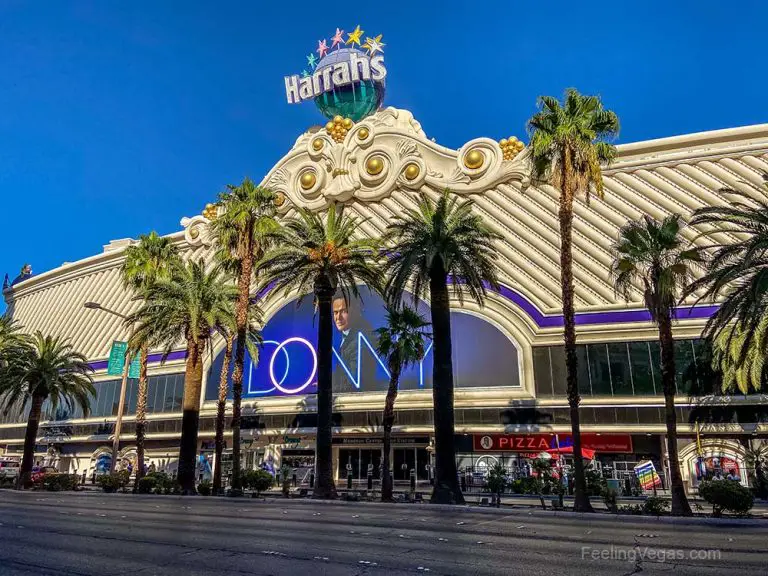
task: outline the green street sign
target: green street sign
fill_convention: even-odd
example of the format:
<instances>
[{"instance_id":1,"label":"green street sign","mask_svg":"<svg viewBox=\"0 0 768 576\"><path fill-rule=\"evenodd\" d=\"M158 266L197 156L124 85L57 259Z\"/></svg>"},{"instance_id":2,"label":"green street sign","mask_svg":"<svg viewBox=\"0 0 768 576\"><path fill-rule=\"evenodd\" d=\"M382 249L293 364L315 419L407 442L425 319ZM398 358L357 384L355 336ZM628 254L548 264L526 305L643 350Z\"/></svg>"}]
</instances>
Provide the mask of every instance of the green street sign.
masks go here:
<instances>
[{"instance_id":1,"label":"green street sign","mask_svg":"<svg viewBox=\"0 0 768 576\"><path fill-rule=\"evenodd\" d=\"M107 375L121 376L123 373L127 343L114 340L110 353L107 370ZM138 353L129 366L128 377L135 379L139 377L140 367L140 358Z\"/></svg>"}]
</instances>

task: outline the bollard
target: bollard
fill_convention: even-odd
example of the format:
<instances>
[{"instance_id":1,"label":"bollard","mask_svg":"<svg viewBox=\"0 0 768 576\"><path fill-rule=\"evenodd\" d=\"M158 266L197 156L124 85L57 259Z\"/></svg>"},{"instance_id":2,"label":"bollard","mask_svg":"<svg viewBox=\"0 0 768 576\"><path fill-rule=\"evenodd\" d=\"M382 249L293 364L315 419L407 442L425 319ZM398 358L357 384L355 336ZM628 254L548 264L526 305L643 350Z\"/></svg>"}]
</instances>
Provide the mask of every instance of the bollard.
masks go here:
<instances>
[{"instance_id":1,"label":"bollard","mask_svg":"<svg viewBox=\"0 0 768 576\"><path fill-rule=\"evenodd\" d=\"M292 476L292 484L295 488L298 484L297 474L296 470L294 470Z\"/></svg>"},{"instance_id":2,"label":"bollard","mask_svg":"<svg viewBox=\"0 0 768 576\"><path fill-rule=\"evenodd\" d=\"M315 473L313 469L310 474L309 485L310 488L314 488L315 478Z\"/></svg>"},{"instance_id":3,"label":"bollard","mask_svg":"<svg viewBox=\"0 0 768 576\"><path fill-rule=\"evenodd\" d=\"M411 469L410 474L410 486L411 492L415 492L416 486L416 471L415 469Z\"/></svg>"},{"instance_id":4,"label":"bollard","mask_svg":"<svg viewBox=\"0 0 768 576\"><path fill-rule=\"evenodd\" d=\"M367 476L367 490L372 492L373 488L373 477L372 473L369 472Z\"/></svg>"},{"instance_id":5,"label":"bollard","mask_svg":"<svg viewBox=\"0 0 768 576\"><path fill-rule=\"evenodd\" d=\"M353 480L353 476L351 471L348 472L347 481L347 489L350 490L352 489Z\"/></svg>"},{"instance_id":6,"label":"bollard","mask_svg":"<svg viewBox=\"0 0 768 576\"><path fill-rule=\"evenodd\" d=\"M461 489L462 493L467 491L467 484L466 475L464 474L460 477Z\"/></svg>"},{"instance_id":7,"label":"bollard","mask_svg":"<svg viewBox=\"0 0 768 576\"><path fill-rule=\"evenodd\" d=\"M82 475L82 479L81 484L84 485L85 485L86 481L86 477L87 475L86 470L83 470Z\"/></svg>"}]
</instances>

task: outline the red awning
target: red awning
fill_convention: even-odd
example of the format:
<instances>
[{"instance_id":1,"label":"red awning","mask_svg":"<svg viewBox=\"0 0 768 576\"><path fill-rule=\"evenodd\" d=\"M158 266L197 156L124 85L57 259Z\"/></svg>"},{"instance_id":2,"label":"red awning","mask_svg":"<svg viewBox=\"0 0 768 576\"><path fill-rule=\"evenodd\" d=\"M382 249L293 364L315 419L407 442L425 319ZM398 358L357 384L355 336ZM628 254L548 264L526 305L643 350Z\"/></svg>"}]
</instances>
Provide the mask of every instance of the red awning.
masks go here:
<instances>
[{"instance_id":1,"label":"red awning","mask_svg":"<svg viewBox=\"0 0 768 576\"><path fill-rule=\"evenodd\" d=\"M573 454L573 446L567 446L565 447L555 448L547 450L546 452L552 454ZM589 449L582 447L582 457L590 460L594 459L595 454L595 450Z\"/></svg>"}]
</instances>

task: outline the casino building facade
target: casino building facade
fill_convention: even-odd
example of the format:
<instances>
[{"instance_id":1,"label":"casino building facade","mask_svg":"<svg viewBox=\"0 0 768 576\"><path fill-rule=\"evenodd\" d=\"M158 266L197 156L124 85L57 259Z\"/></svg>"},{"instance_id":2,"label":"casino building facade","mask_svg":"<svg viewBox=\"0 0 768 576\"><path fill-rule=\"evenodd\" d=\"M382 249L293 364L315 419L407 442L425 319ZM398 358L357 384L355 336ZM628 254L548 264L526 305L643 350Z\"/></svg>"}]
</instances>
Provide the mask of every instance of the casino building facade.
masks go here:
<instances>
[{"instance_id":1,"label":"casino building facade","mask_svg":"<svg viewBox=\"0 0 768 576\"><path fill-rule=\"evenodd\" d=\"M473 139L456 151L433 142L408 110L385 108L355 123L351 121L306 131L261 182L279 192L281 218L290 217L294 205L322 211L335 204L362 218L359 235L380 236L393 216L414 205L416 192L435 193L445 188L475 200L475 209L500 235L497 257L502 289L489 295L485 307L454 301L453 322L456 387L456 442L461 469L480 470L501 459L510 469L524 468L526 458L552 447L567 447L570 443L562 336L556 191L530 181L527 149L515 140ZM763 174L768 172L768 124L620 145L617 161L604 172L605 199L575 206L574 239L575 297L583 431L596 465L619 478L632 474L637 463L650 460L662 476L667 462L657 334L637 289L628 304L615 295L608 276L611 245L623 223L646 214L659 218L675 211L688 218L695 208L727 202L721 188L729 187L757 195ZM92 473L108 469L121 378L105 374L112 341L127 339L127 330L119 316L83 307L88 300L125 315L136 305L121 285L119 271L128 239L110 241L99 254L17 282L2 292L10 312L27 330L64 335L94 364L97 393L88 419L77 413L49 413L40 431L37 454L63 471ZM262 296L265 344L257 367L248 360L245 383L244 464L252 468L265 461L308 468L314 459L316 355L311 303L296 306L296 297L269 292ZM766 441L768 427L757 415L768 399L755 395L726 398L691 393L708 387L701 330L717 303L689 301L681 305L674 328L678 369L678 446L685 482L690 489L697 484L697 466L736 468L746 483L745 452L749 444ZM338 476L364 477L369 463L378 472L386 368L375 354L375 329L383 318L379 300L364 291L363 301L337 304L335 345L334 456ZM431 357L406 373L397 405L393 459L396 477L405 479L413 468L420 480L428 479L432 440ZM184 354L181 349L162 364L158 353L150 355L147 457L157 468L174 469L180 434ZM215 399L224 342L216 341L207 361L200 425L201 475L205 475L213 452ZM171 236L187 258L212 258L207 214L181 218L181 229ZM0 454L21 455L25 414L10 414L0 419ZM132 456L137 382L129 380L120 456L128 461ZM734 415L717 422L694 419L701 405L727 403ZM699 230L688 227L682 235L695 244Z\"/></svg>"}]
</instances>

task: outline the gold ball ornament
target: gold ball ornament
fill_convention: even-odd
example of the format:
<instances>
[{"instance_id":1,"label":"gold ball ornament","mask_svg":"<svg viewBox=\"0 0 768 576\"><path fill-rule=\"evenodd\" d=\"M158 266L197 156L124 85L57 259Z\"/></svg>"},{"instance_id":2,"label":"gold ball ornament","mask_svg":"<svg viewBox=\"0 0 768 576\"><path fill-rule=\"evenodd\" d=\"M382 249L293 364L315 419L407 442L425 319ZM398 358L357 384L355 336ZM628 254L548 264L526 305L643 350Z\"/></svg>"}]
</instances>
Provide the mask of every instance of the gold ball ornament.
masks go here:
<instances>
[{"instance_id":1,"label":"gold ball ornament","mask_svg":"<svg viewBox=\"0 0 768 576\"><path fill-rule=\"evenodd\" d=\"M306 190L310 189L314 186L316 182L316 177L313 171L308 171L303 173L300 179L300 183L302 188Z\"/></svg>"},{"instance_id":2,"label":"gold ball ornament","mask_svg":"<svg viewBox=\"0 0 768 576\"><path fill-rule=\"evenodd\" d=\"M406 166L404 173L407 180L411 181L417 178L420 172L420 169L418 165L413 163L411 163Z\"/></svg>"},{"instance_id":3,"label":"gold ball ornament","mask_svg":"<svg viewBox=\"0 0 768 576\"><path fill-rule=\"evenodd\" d=\"M328 132L332 131L334 127L334 126L333 122L329 121L326 125L325 127Z\"/></svg>"},{"instance_id":4,"label":"gold ball ornament","mask_svg":"<svg viewBox=\"0 0 768 576\"><path fill-rule=\"evenodd\" d=\"M338 115L336 115L335 117L334 115L333 121L335 124L339 124L343 122L343 120L342 116Z\"/></svg>"},{"instance_id":5,"label":"gold ball ornament","mask_svg":"<svg viewBox=\"0 0 768 576\"><path fill-rule=\"evenodd\" d=\"M282 206L285 202L286 199L284 193L280 192L278 192L275 197L274 204L278 207Z\"/></svg>"},{"instance_id":6,"label":"gold ball ornament","mask_svg":"<svg viewBox=\"0 0 768 576\"><path fill-rule=\"evenodd\" d=\"M357 134L359 139L362 140L366 140L369 136L370 134L368 129L364 127L357 132Z\"/></svg>"},{"instance_id":7,"label":"gold ball ornament","mask_svg":"<svg viewBox=\"0 0 768 576\"><path fill-rule=\"evenodd\" d=\"M464 163L467 168L472 169L477 169L481 167L485 161L485 157L481 151L477 150L470 150L466 155L464 159Z\"/></svg>"},{"instance_id":8,"label":"gold ball ornament","mask_svg":"<svg viewBox=\"0 0 768 576\"><path fill-rule=\"evenodd\" d=\"M197 239L199 235L199 230L196 228L192 228L189 234L192 239Z\"/></svg>"},{"instance_id":9,"label":"gold ball ornament","mask_svg":"<svg viewBox=\"0 0 768 576\"><path fill-rule=\"evenodd\" d=\"M384 167L384 162L382 158L377 156L373 156L367 160L366 165L366 169L369 175L377 175L381 173Z\"/></svg>"},{"instance_id":10,"label":"gold ball ornament","mask_svg":"<svg viewBox=\"0 0 768 576\"><path fill-rule=\"evenodd\" d=\"M321 138L317 138L313 140L312 144L312 148L316 151L320 151L323 147L324 144L322 139Z\"/></svg>"},{"instance_id":11,"label":"gold ball ornament","mask_svg":"<svg viewBox=\"0 0 768 576\"><path fill-rule=\"evenodd\" d=\"M343 125L348 131L353 125L353 121L349 118L345 118L343 121Z\"/></svg>"}]
</instances>

